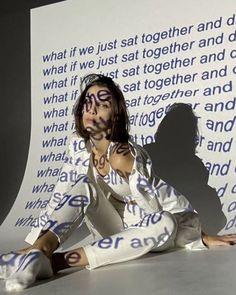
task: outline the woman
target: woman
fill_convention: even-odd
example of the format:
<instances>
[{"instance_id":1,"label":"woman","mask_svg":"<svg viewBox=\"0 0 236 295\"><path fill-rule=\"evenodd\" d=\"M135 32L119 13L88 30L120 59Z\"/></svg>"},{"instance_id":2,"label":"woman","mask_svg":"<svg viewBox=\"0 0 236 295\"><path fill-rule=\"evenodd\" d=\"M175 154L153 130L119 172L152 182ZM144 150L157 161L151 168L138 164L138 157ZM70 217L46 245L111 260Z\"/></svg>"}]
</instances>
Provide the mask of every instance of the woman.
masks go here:
<instances>
[{"instance_id":1,"label":"woman","mask_svg":"<svg viewBox=\"0 0 236 295\"><path fill-rule=\"evenodd\" d=\"M91 269L104 265L125 261L139 257L150 251L161 251L176 247L184 247L190 249L200 249L213 244L231 244L236 240L236 236L210 237L201 233L201 228L197 213L192 208L187 199L178 193L166 183L154 175L149 155L141 147L129 141L128 128L128 117L124 97L118 86L108 77L93 74L86 76L82 84L85 85L75 109L76 132L71 136L68 153L58 181L47 208L40 215L26 239L32 246L4 256L1 261L12 263L2 263L1 276L6 279L6 290L17 290L25 288L32 284L37 278L50 277L53 273L69 267L82 266ZM80 224L85 220L95 240L93 243L64 253L54 253L58 246L63 243Z\"/></svg>"}]
</instances>

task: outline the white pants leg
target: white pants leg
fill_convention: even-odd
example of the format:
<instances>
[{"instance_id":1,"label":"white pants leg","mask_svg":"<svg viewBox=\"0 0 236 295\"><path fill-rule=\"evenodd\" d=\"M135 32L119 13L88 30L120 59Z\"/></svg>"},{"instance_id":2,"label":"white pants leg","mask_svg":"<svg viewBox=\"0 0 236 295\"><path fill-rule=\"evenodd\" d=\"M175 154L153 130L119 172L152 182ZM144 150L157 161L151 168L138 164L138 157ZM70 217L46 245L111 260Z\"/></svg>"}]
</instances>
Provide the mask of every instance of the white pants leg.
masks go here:
<instances>
[{"instance_id":1,"label":"white pants leg","mask_svg":"<svg viewBox=\"0 0 236 295\"><path fill-rule=\"evenodd\" d=\"M127 204L123 213L123 220L126 226L125 230L116 234L104 238L84 247L85 252L89 262L88 269L93 269L100 266L115 263L126 261L137 258L151 251L161 251L166 250L174 246L174 241L177 229L176 224L177 224L173 215L168 212L164 211L158 213L146 214L136 205L129 205ZM141 219L140 217L144 215Z\"/></svg>"},{"instance_id":2,"label":"white pants leg","mask_svg":"<svg viewBox=\"0 0 236 295\"><path fill-rule=\"evenodd\" d=\"M93 234L96 233L103 237L109 235L111 235L124 230L122 219L112 204L108 200L98 187L95 187L91 181L87 177L86 181L80 180L63 198L50 216L47 222L41 232L49 230L55 234L58 238L59 243L62 244L83 221L85 217L89 223L89 227Z\"/></svg>"},{"instance_id":3,"label":"white pants leg","mask_svg":"<svg viewBox=\"0 0 236 295\"><path fill-rule=\"evenodd\" d=\"M57 236L60 243L63 243L80 224L85 217L88 218L93 227L103 238L91 244L84 247L89 263L88 269L93 269L100 266L129 260L137 258L151 251L162 251L174 247L176 235L180 236L182 233L177 230L180 223L176 220L175 215L165 211L149 214L146 213L137 205L124 204L113 199L109 200L100 192L98 187L91 182L87 182L79 181L72 189L61 201L51 215L43 230L50 230ZM193 229L193 231L188 238L188 242L195 233L194 239L199 238L199 230L190 224ZM178 238L180 246L184 246L185 241Z\"/></svg>"}]
</instances>

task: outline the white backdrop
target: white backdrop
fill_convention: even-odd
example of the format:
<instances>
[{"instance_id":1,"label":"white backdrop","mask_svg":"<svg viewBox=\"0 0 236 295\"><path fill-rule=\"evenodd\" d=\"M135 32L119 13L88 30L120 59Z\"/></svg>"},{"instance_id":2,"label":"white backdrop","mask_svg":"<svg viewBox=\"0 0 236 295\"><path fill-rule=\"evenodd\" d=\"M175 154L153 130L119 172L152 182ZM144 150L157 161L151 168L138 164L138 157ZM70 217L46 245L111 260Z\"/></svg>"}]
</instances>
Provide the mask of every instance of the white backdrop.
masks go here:
<instances>
[{"instance_id":1,"label":"white backdrop","mask_svg":"<svg viewBox=\"0 0 236 295\"><path fill-rule=\"evenodd\" d=\"M236 12L234 0L185 1L157 0L137 1L133 0L125 1L104 0L78 1L73 0L35 9L31 11L31 48L32 118L31 137L28 161L23 182L15 203L0 230L9 233L8 238L13 242L21 240L29 230L40 209L45 207L55 184L65 153L68 137L74 128L72 112L73 106L79 95L79 83L82 76L89 73L103 73L115 79L125 94L130 115L131 131L134 140L142 145L153 142L153 136L169 105L177 102L190 103L198 117L201 136L198 154L210 172L210 185L217 189L227 221L224 232L235 232L236 221L235 140L235 109L236 99L234 90L236 81Z\"/></svg>"}]
</instances>

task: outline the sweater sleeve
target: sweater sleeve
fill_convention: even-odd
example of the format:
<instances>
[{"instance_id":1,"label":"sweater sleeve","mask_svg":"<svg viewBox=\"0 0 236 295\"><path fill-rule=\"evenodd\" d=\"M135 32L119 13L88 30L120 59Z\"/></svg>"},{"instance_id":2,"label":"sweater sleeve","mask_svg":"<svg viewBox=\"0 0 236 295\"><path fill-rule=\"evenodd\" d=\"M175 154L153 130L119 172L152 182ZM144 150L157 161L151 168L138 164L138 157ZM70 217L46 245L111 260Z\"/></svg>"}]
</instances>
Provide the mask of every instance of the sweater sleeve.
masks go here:
<instances>
[{"instance_id":1,"label":"sweater sleeve","mask_svg":"<svg viewBox=\"0 0 236 295\"><path fill-rule=\"evenodd\" d=\"M25 241L29 243L29 244L33 244L38 237L41 231L47 222L50 216L62 199L66 193L70 191L74 184L75 185L78 178L77 171L79 168L76 169L76 166L82 165L76 158L75 154L76 152L76 147L75 142L79 142L77 141L80 140L76 134L72 134L68 145L66 157L65 158L57 181L48 203L46 207L40 211L39 215L33 224L30 233L26 237Z\"/></svg>"},{"instance_id":2,"label":"sweater sleeve","mask_svg":"<svg viewBox=\"0 0 236 295\"><path fill-rule=\"evenodd\" d=\"M158 212L163 210L167 211L171 213L176 213L186 211L194 211L188 200L171 186L156 175L152 167L152 162L147 152L141 147L137 145L132 144L135 159L133 168L129 179L131 192L137 203L147 212Z\"/></svg>"}]
</instances>

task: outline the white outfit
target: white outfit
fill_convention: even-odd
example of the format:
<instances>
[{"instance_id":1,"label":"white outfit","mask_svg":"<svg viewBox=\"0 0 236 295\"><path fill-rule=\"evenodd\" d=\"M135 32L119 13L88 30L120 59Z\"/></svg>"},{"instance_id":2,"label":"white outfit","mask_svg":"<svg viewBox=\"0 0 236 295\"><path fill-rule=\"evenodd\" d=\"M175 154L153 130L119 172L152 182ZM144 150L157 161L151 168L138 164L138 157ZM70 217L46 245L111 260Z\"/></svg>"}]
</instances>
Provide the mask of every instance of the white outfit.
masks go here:
<instances>
[{"instance_id":1,"label":"white outfit","mask_svg":"<svg viewBox=\"0 0 236 295\"><path fill-rule=\"evenodd\" d=\"M89 165L91 152L90 142L86 142L75 133L70 138L68 155L62 168L59 178L47 207L41 212L31 231L26 238L26 242L33 244L43 230L49 230L55 233L60 243L65 241L75 228L79 226L84 219L96 241L84 247L89 263L88 269L92 269L102 265L124 261L136 258L150 251L160 251L175 247L184 247L190 249L206 249L202 242L201 235L201 228L197 213L192 208L187 199L176 191L169 185L154 175L150 158L144 149L134 143L130 142L130 150L134 157L134 163L128 184L110 168L109 174L103 178L98 176L96 170ZM112 142L108 149L112 149Z\"/></svg>"}]
</instances>

